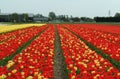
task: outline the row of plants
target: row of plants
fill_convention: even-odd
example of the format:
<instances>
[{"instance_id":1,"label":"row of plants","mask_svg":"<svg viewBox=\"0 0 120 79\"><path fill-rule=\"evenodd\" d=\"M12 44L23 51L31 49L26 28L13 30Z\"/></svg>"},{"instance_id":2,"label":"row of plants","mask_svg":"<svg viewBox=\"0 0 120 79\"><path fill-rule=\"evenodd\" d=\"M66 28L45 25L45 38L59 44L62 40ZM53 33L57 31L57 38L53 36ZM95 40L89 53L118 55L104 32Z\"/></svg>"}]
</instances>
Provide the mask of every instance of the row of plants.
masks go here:
<instances>
[{"instance_id":1,"label":"row of plants","mask_svg":"<svg viewBox=\"0 0 120 79\"><path fill-rule=\"evenodd\" d=\"M39 27L44 25L46 24L41 24L31 23L33 24L29 23L25 24L20 24L16 23L18 24L13 24L9 25L8 23L8 25L0 26L0 35L3 34L11 32L22 29L25 29L30 27L39 26Z\"/></svg>"},{"instance_id":2,"label":"row of plants","mask_svg":"<svg viewBox=\"0 0 120 79\"><path fill-rule=\"evenodd\" d=\"M18 54L11 60L9 60L7 64L5 66L1 66L0 69L0 76L1 74L0 78L5 79L5 78L8 79L44 79L53 78L53 66L54 62L53 64L54 50L54 30L52 25L49 25L49 28L47 29L37 37L36 38L36 39L31 42L29 46L28 46Z\"/></svg>"},{"instance_id":3,"label":"row of plants","mask_svg":"<svg viewBox=\"0 0 120 79\"><path fill-rule=\"evenodd\" d=\"M32 30L33 27L29 27L29 28L18 30L13 31L8 33L4 33L0 35L0 44L7 40L16 39L14 38L19 37L19 35L23 34L30 30Z\"/></svg>"},{"instance_id":4,"label":"row of plants","mask_svg":"<svg viewBox=\"0 0 120 79\"><path fill-rule=\"evenodd\" d=\"M84 29L88 29L89 31L88 33L91 33L94 34L95 36L98 36L96 38L99 37L99 38L104 38L105 40L108 40L109 42L115 43L115 44L120 44L120 34L119 33L115 33L115 32L118 32L119 27L118 26L113 26L113 25L102 25L102 24L100 25L100 24L75 24L75 26L79 27L78 26L81 27L81 28L84 27ZM90 30L89 29L90 29ZM96 32L97 31L97 32Z\"/></svg>"},{"instance_id":5,"label":"row of plants","mask_svg":"<svg viewBox=\"0 0 120 79\"><path fill-rule=\"evenodd\" d=\"M1 51L0 56L1 57L0 64L0 79L70 79L110 79L119 79L120 77L120 68L119 59L114 58L113 55L117 55L113 52L116 52L114 44L115 45L120 46L117 43L119 39L119 35L93 29L86 28L82 26L74 24L48 24L41 27L35 27L27 28L22 30L18 30L15 32L8 33L8 37L7 36L7 32L5 35L4 39L6 39L9 37L11 37L10 39L6 40L0 44L0 45L4 45L0 48ZM102 50L105 49L110 45L113 45L113 48L108 48L113 51L112 54L107 52L108 51ZM99 46L97 45L101 45L101 49ZM11 33L16 33L14 34Z\"/></svg>"},{"instance_id":6,"label":"row of plants","mask_svg":"<svg viewBox=\"0 0 120 79\"><path fill-rule=\"evenodd\" d=\"M103 24L99 23L100 24L72 24L74 25L81 26L85 28L93 29L97 30L101 31L99 30L106 32L117 34L120 34L119 28L120 29L119 25L111 24L106 24L108 23Z\"/></svg>"},{"instance_id":7,"label":"row of plants","mask_svg":"<svg viewBox=\"0 0 120 79\"><path fill-rule=\"evenodd\" d=\"M117 44L119 37L119 35L118 35L115 37L116 41L114 39L114 33L112 36L112 32L109 37L109 38L105 36L104 32L93 30L86 28L78 26L76 26L68 25L67 28L71 30L75 33L83 38L98 48L104 51L104 53L105 53L111 57L112 58L120 62L120 44L119 43ZM115 42L114 43L112 42L111 41L111 40ZM74 28L75 27L77 28Z\"/></svg>"},{"instance_id":8,"label":"row of plants","mask_svg":"<svg viewBox=\"0 0 120 79\"><path fill-rule=\"evenodd\" d=\"M115 79L113 78L117 79L120 78L120 74L117 68L114 68L112 64L106 59L105 59L99 55L94 51L93 51L82 41L76 36L74 35L66 29L59 27L59 35L60 33L62 47L63 53L65 57L67 66L67 70L70 78L73 79L106 79L110 78Z\"/></svg>"},{"instance_id":9,"label":"row of plants","mask_svg":"<svg viewBox=\"0 0 120 79\"><path fill-rule=\"evenodd\" d=\"M0 46L0 60L7 56L11 55L11 54L16 52L18 48L19 49L21 46L22 48L22 45L26 43L28 41L35 36L47 26L43 26L45 27L36 27L35 29L35 27L28 29L27 30L24 34L22 34L17 37L12 39L12 38L1 43ZM13 33L15 33L14 31Z\"/></svg>"}]
</instances>

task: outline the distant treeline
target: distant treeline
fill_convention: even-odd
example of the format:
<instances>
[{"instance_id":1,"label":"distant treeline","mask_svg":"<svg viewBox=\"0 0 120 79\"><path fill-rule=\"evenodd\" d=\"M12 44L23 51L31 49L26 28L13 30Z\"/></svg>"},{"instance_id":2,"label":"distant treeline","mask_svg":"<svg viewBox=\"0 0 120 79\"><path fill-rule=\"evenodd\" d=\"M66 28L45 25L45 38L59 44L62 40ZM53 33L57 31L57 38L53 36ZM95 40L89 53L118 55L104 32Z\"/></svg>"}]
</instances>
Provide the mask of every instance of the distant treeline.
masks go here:
<instances>
[{"instance_id":1,"label":"distant treeline","mask_svg":"<svg viewBox=\"0 0 120 79\"><path fill-rule=\"evenodd\" d=\"M41 14L32 14L24 13L20 14L16 13L8 14L0 14L0 22L59 22L57 23L64 22L73 22L71 23L76 22L83 22L81 23L86 22L120 22L120 13L116 13L114 16L106 17L94 17L94 20L93 18L85 17L74 17L71 15L72 16L64 15L57 15L53 12L49 12L48 16L44 16Z\"/></svg>"},{"instance_id":2,"label":"distant treeline","mask_svg":"<svg viewBox=\"0 0 120 79\"><path fill-rule=\"evenodd\" d=\"M120 22L120 13L116 13L114 17L94 17L94 20L97 22Z\"/></svg>"},{"instance_id":3,"label":"distant treeline","mask_svg":"<svg viewBox=\"0 0 120 79\"><path fill-rule=\"evenodd\" d=\"M96 17L93 19L97 22L120 22L120 17Z\"/></svg>"},{"instance_id":4,"label":"distant treeline","mask_svg":"<svg viewBox=\"0 0 120 79\"><path fill-rule=\"evenodd\" d=\"M26 13L20 14L14 13L12 14L0 14L0 22L31 22L32 20L31 16L30 18L29 15Z\"/></svg>"},{"instance_id":5,"label":"distant treeline","mask_svg":"<svg viewBox=\"0 0 120 79\"><path fill-rule=\"evenodd\" d=\"M74 22L91 22L95 21L91 18L87 17L74 17L71 15L72 16L64 15L57 15L53 12L49 12L48 16L44 16L41 14L32 14L24 13L20 14L16 13L8 14L0 14L0 22L12 22L16 23L27 22L54 22L58 23L65 22L69 22L73 23Z\"/></svg>"}]
</instances>

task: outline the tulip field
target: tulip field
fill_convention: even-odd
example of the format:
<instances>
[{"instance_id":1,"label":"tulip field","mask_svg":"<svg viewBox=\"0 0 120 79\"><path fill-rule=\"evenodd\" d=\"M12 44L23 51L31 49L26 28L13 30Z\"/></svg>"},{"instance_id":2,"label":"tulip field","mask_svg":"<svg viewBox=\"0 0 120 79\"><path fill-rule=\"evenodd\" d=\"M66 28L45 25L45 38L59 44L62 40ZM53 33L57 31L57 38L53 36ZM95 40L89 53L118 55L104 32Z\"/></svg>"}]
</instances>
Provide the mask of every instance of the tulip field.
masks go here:
<instances>
[{"instance_id":1,"label":"tulip field","mask_svg":"<svg viewBox=\"0 0 120 79\"><path fill-rule=\"evenodd\" d=\"M13 27L10 28L10 30L4 31L2 29L5 27L1 28L0 29L1 30L0 34L0 79L120 79L120 26L118 25L96 24L45 24L41 25L28 25L23 28L19 27L21 28L12 29Z\"/></svg>"}]
</instances>

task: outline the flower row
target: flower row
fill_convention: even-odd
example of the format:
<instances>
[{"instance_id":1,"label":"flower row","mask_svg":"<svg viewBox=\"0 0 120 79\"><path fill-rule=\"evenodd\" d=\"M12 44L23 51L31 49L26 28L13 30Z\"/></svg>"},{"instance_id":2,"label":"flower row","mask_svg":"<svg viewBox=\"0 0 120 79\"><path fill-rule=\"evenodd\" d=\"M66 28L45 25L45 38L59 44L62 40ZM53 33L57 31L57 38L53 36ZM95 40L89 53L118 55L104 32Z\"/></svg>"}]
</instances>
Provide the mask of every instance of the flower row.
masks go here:
<instances>
[{"instance_id":1,"label":"flower row","mask_svg":"<svg viewBox=\"0 0 120 79\"><path fill-rule=\"evenodd\" d=\"M120 34L114 33L114 32L110 32L110 26L101 26L101 25L97 25L96 26L92 24L92 25L89 25L89 24L81 24L81 25L79 24L78 25L74 25L78 27L84 27L84 29L89 30L88 34L89 32L100 38L104 38L104 39L116 44L119 44L120 45ZM105 29L108 29L109 31L105 31ZM112 27L115 27L115 26L112 26ZM111 30L112 31L113 28ZM101 29L104 28L104 29ZM108 27L106 28L106 27ZM120 29L118 28L118 29ZM108 28L109 28L109 29ZM90 29L90 30L89 29ZM96 32L97 31L97 32Z\"/></svg>"},{"instance_id":2,"label":"flower row","mask_svg":"<svg viewBox=\"0 0 120 79\"><path fill-rule=\"evenodd\" d=\"M24 29L29 27L38 26L42 26L46 24L35 24L37 23L31 24L32 23L28 24L13 24L4 26L0 26L0 33L4 33L13 31L21 29Z\"/></svg>"},{"instance_id":3,"label":"flower row","mask_svg":"<svg viewBox=\"0 0 120 79\"><path fill-rule=\"evenodd\" d=\"M48 26L43 26L45 27L35 27L37 28L34 27L26 30L26 32L13 39L10 39L5 41L0 44L0 59L2 59L7 56L11 55L11 54L16 52L16 50L28 41L35 36L40 32Z\"/></svg>"},{"instance_id":4,"label":"flower row","mask_svg":"<svg viewBox=\"0 0 120 79\"><path fill-rule=\"evenodd\" d=\"M28 31L33 29L33 27L31 28L29 28L18 30L13 31L8 33L4 33L0 35L0 43L5 42L3 41L10 39L8 40L13 39L17 37L22 34L26 33Z\"/></svg>"},{"instance_id":5,"label":"flower row","mask_svg":"<svg viewBox=\"0 0 120 79\"><path fill-rule=\"evenodd\" d=\"M67 30L63 28L59 27L59 32L61 39L63 53L65 57L67 66L68 73L70 78L73 79L107 79L109 78L116 79L120 78L120 74L118 70L112 66L112 64L107 60L103 58L99 55L86 46L84 42L83 42L78 38Z\"/></svg>"},{"instance_id":6,"label":"flower row","mask_svg":"<svg viewBox=\"0 0 120 79\"><path fill-rule=\"evenodd\" d=\"M86 40L98 48L102 50L107 54L111 56L110 57L119 61L120 61L120 44L117 43L117 40L119 40L119 34L117 38L117 36L114 38L114 34L113 36L111 32L110 36L108 33L109 37L105 36L104 32L99 31L97 30L98 31L91 29L90 29L80 26L76 26L68 25L67 28L71 30ZM112 40L113 39L116 39L116 41ZM112 41L111 43L111 39ZM77 28L74 28L75 27Z\"/></svg>"},{"instance_id":7,"label":"flower row","mask_svg":"<svg viewBox=\"0 0 120 79\"><path fill-rule=\"evenodd\" d=\"M39 36L25 49L19 54L14 57L14 59L10 60L6 66L2 67L1 67L0 71L1 70L0 74L3 79L5 78L10 79L44 79L53 78L53 59L54 53L53 55L54 45L54 30L52 25L49 25L49 28Z\"/></svg>"}]
</instances>

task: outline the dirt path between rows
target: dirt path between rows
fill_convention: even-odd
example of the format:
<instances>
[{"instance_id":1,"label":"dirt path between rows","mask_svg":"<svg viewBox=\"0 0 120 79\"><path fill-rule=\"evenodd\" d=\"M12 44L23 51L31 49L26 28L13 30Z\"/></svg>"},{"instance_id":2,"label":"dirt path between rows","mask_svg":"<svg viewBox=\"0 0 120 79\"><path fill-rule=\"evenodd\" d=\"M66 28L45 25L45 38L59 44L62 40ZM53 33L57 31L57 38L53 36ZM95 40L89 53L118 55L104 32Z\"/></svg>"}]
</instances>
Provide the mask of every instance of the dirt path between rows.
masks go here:
<instances>
[{"instance_id":1,"label":"dirt path between rows","mask_svg":"<svg viewBox=\"0 0 120 79\"><path fill-rule=\"evenodd\" d=\"M67 71L67 69L64 56L62 52L61 43L60 38L57 27L55 26L54 25L55 32L55 36L54 49L54 79L69 79Z\"/></svg>"}]
</instances>

